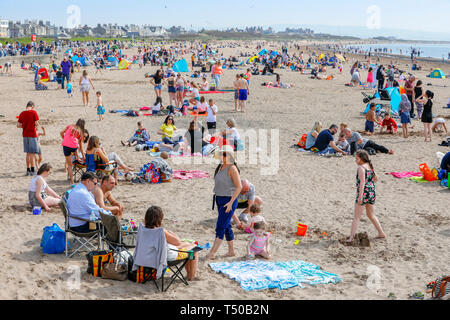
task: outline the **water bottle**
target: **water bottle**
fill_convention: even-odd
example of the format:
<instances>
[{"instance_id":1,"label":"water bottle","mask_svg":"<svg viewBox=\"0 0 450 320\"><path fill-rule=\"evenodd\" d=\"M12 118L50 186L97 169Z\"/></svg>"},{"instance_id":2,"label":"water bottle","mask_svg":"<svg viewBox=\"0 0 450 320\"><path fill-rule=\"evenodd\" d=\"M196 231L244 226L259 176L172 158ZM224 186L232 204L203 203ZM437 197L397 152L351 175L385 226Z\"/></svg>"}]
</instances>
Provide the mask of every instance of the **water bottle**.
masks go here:
<instances>
[{"instance_id":1,"label":"water bottle","mask_svg":"<svg viewBox=\"0 0 450 320\"><path fill-rule=\"evenodd\" d=\"M90 230L96 230L96 224L95 222L97 219L95 212L95 210L91 210L90 216L89 229Z\"/></svg>"}]
</instances>

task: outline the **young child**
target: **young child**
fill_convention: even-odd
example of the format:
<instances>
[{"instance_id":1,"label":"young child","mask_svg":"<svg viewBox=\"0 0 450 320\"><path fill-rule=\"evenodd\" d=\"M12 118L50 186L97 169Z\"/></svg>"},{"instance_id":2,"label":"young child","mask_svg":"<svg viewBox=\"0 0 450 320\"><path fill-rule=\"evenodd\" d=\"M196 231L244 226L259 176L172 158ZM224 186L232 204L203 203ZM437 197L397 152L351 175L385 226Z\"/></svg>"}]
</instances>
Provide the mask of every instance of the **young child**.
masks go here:
<instances>
[{"instance_id":1,"label":"young child","mask_svg":"<svg viewBox=\"0 0 450 320\"><path fill-rule=\"evenodd\" d=\"M265 219L261 214L260 216L261 211L261 207L257 204L253 204L250 208L249 213L251 218L246 221L244 219L243 227L246 233L253 233L254 231L254 225L259 222L261 222L265 223Z\"/></svg>"},{"instance_id":2,"label":"young child","mask_svg":"<svg viewBox=\"0 0 450 320\"><path fill-rule=\"evenodd\" d=\"M146 144L144 143L150 140L150 136L145 128L143 127L142 122L137 122L138 127L133 136L127 141L121 141L122 145L125 146L132 147L138 144Z\"/></svg>"},{"instance_id":3,"label":"young child","mask_svg":"<svg viewBox=\"0 0 450 320\"><path fill-rule=\"evenodd\" d=\"M371 89L373 88L373 69L371 66L368 71L367 84L366 88Z\"/></svg>"},{"instance_id":4,"label":"young child","mask_svg":"<svg viewBox=\"0 0 450 320\"><path fill-rule=\"evenodd\" d=\"M347 152L349 154L351 150L350 145L347 141L346 138L345 133L341 133L339 136L338 142L336 144L337 147L343 151Z\"/></svg>"},{"instance_id":5,"label":"young child","mask_svg":"<svg viewBox=\"0 0 450 320\"><path fill-rule=\"evenodd\" d=\"M39 168L40 166L43 158L42 156L42 152L40 142L40 137L42 136L46 136L45 126L41 126L41 128L42 132L37 132L38 143L38 147L39 153L37 155L37 162Z\"/></svg>"},{"instance_id":6,"label":"young child","mask_svg":"<svg viewBox=\"0 0 450 320\"><path fill-rule=\"evenodd\" d=\"M265 222L259 222L254 225L254 231L247 246L247 255L249 259L253 259L257 256L260 256L266 259L270 259L270 233L265 232Z\"/></svg>"},{"instance_id":7,"label":"young child","mask_svg":"<svg viewBox=\"0 0 450 320\"><path fill-rule=\"evenodd\" d=\"M68 97L70 98L73 97L72 88L72 84L70 79L68 80L67 81L67 85L66 83Z\"/></svg>"},{"instance_id":8,"label":"young child","mask_svg":"<svg viewBox=\"0 0 450 320\"><path fill-rule=\"evenodd\" d=\"M162 107L162 99L161 97L157 97L155 102L152 107L152 116L158 115Z\"/></svg>"},{"instance_id":9,"label":"young child","mask_svg":"<svg viewBox=\"0 0 450 320\"><path fill-rule=\"evenodd\" d=\"M100 121L104 120L105 108L103 107L103 103L100 90L96 93L97 97L97 114L99 117L99 121Z\"/></svg>"},{"instance_id":10,"label":"young child","mask_svg":"<svg viewBox=\"0 0 450 320\"><path fill-rule=\"evenodd\" d=\"M244 76L244 77L247 81L248 85L250 85L250 80L252 76L251 69L247 69L247 71Z\"/></svg>"},{"instance_id":11,"label":"young child","mask_svg":"<svg viewBox=\"0 0 450 320\"><path fill-rule=\"evenodd\" d=\"M432 132L439 133L443 133L445 130L445 133L448 133L445 121L445 119L441 117L437 117L432 127Z\"/></svg>"},{"instance_id":12,"label":"young child","mask_svg":"<svg viewBox=\"0 0 450 320\"><path fill-rule=\"evenodd\" d=\"M216 120L218 109L218 108L215 104L214 100L210 98L209 103L209 104L207 108L207 112L208 114L206 118L207 123L207 127L210 134L214 135L216 131Z\"/></svg>"},{"instance_id":13,"label":"young child","mask_svg":"<svg viewBox=\"0 0 450 320\"><path fill-rule=\"evenodd\" d=\"M207 80L207 77L203 77L202 80L204 81L200 84L199 85L202 91L208 91L209 89L209 84Z\"/></svg>"},{"instance_id":14,"label":"young child","mask_svg":"<svg viewBox=\"0 0 450 320\"><path fill-rule=\"evenodd\" d=\"M383 132L384 127L386 127L387 131L387 133L392 134L398 133L397 132L398 127L396 121L393 119L391 117L389 113L386 113L381 125L380 134L384 133Z\"/></svg>"},{"instance_id":15,"label":"young child","mask_svg":"<svg viewBox=\"0 0 450 320\"><path fill-rule=\"evenodd\" d=\"M375 103L371 103L370 108L371 109L367 112L366 117L365 129L364 133L368 135L373 135L374 131L374 125L377 121L376 116L376 105Z\"/></svg>"}]
</instances>

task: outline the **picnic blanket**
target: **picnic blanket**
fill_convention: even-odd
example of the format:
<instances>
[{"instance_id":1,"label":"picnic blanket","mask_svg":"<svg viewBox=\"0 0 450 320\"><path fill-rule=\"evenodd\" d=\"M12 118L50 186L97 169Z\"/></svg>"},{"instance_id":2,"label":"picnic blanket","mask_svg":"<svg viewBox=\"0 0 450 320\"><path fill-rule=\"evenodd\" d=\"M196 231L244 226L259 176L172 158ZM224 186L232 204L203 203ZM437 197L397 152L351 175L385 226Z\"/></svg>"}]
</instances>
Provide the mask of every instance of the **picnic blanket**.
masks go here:
<instances>
[{"instance_id":1,"label":"picnic blanket","mask_svg":"<svg viewBox=\"0 0 450 320\"><path fill-rule=\"evenodd\" d=\"M174 170L173 174L173 178L175 179L184 180L196 179L209 178L209 173L205 171L197 170L190 171L182 170Z\"/></svg>"},{"instance_id":2,"label":"picnic blanket","mask_svg":"<svg viewBox=\"0 0 450 320\"><path fill-rule=\"evenodd\" d=\"M424 175L420 172L393 172L389 173L386 173L387 175L391 175L397 178L406 178L417 177L421 177Z\"/></svg>"},{"instance_id":3,"label":"picnic blanket","mask_svg":"<svg viewBox=\"0 0 450 320\"><path fill-rule=\"evenodd\" d=\"M255 260L255 261L212 263L208 264L215 272L224 274L240 283L241 287L246 291L270 289L277 288L281 290L297 286L304 288L303 284L315 285L332 283L335 284L343 280L338 275L322 271L319 266L306 262L300 260L287 262L278 262Z\"/></svg>"}]
</instances>

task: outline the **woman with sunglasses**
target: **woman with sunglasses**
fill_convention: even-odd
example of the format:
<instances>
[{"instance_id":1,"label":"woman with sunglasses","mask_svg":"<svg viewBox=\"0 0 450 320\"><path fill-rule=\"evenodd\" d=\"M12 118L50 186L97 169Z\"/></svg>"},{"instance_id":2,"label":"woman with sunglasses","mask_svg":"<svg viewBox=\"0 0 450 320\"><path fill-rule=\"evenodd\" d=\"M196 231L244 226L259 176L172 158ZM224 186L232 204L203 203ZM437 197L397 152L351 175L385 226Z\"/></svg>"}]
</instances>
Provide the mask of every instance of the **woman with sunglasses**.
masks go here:
<instances>
[{"instance_id":1,"label":"woman with sunglasses","mask_svg":"<svg viewBox=\"0 0 450 320\"><path fill-rule=\"evenodd\" d=\"M215 179L214 196L218 209L218 218L216 226L216 238L213 246L207 257L209 259L214 260L215 256L225 237L228 244L228 256L232 257L235 256L233 241L234 240L234 236L231 224L231 220L238 205L238 197L241 192L242 188L240 175L240 171L234 159L234 152L231 146L225 145L215 153L220 157L221 162L215 171L214 179Z\"/></svg>"},{"instance_id":2,"label":"woman with sunglasses","mask_svg":"<svg viewBox=\"0 0 450 320\"><path fill-rule=\"evenodd\" d=\"M164 144L173 145L177 145L182 137L174 137L174 133L175 133L177 129L175 126L174 118L173 115L170 115L166 117L165 121L161 126L157 133L162 136L162 141Z\"/></svg>"}]
</instances>

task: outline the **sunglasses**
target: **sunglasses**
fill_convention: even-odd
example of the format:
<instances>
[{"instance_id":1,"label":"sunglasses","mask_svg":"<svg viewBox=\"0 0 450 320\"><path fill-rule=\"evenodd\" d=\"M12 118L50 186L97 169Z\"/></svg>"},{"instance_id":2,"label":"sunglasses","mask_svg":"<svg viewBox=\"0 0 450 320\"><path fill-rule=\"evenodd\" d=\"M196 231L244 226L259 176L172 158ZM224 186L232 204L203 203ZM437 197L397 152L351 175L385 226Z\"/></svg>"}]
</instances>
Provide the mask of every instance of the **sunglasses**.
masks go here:
<instances>
[{"instance_id":1,"label":"sunglasses","mask_svg":"<svg viewBox=\"0 0 450 320\"><path fill-rule=\"evenodd\" d=\"M98 182L94 182L94 180L90 180L96 187L98 184Z\"/></svg>"}]
</instances>

